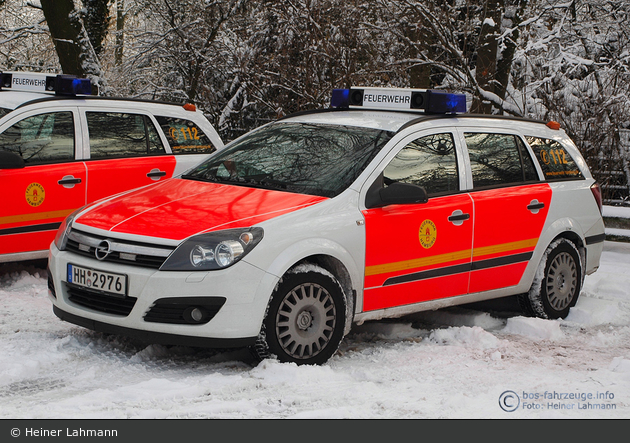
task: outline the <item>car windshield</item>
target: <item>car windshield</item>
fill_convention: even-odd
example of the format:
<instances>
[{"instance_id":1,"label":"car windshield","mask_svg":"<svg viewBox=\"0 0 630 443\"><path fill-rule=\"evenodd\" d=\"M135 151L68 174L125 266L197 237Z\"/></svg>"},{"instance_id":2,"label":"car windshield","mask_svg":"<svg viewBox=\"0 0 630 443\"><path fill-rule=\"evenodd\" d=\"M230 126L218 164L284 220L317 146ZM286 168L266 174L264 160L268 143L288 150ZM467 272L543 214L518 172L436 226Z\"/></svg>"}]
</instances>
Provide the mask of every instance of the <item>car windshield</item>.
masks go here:
<instances>
[{"instance_id":1,"label":"car windshield","mask_svg":"<svg viewBox=\"0 0 630 443\"><path fill-rule=\"evenodd\" d=\"M11 109L0 107L0 118L1 118L5 115L12 111Z\"/></svg>"},{"instance_id":2,"label":"car windshield","mask_svg":"<svg viewBox=\"0 0 630 443\"><path fill-rule=\"evenodd\" d=\"M256 187L329 197L334 197L347 188L358 176L384 145L393 136L393 132L367 128L335 125L280 122L266 126L243 137L181 177L188 179Z\"/></svg>"}]
</instances>

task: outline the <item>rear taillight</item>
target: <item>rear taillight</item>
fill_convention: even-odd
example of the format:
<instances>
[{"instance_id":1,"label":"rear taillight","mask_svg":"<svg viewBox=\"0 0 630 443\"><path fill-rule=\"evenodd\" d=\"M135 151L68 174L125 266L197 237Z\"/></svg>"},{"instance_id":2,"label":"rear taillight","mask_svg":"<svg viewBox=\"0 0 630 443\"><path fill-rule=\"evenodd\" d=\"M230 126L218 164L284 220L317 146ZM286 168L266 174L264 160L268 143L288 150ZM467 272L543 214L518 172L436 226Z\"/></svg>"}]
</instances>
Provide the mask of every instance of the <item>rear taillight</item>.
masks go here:
<instances>
[{"instance_id":1,"label":"rear taillight","mask_svg":"<svg viewBox=\"0 0 630 443\"><path fill-rule=\"evenodd\" d=\"M598 206L601 215L602 213L602 196L601 189L598 183L593 183L595 184L591 185L591 190L594 197Z\"/></svg>"}]
</instances>

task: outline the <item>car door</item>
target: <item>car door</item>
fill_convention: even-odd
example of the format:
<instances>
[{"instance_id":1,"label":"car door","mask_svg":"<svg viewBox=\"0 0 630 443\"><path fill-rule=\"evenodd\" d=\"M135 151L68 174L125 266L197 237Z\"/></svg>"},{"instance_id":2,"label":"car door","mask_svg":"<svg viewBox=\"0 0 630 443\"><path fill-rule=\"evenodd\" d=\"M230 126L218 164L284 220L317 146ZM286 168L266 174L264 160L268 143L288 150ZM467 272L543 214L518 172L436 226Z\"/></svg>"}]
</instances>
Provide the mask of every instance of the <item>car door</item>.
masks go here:
<instances>
[{"instance_id":1,"label":"car door","mask_svg":"<svg viewBox=\"0 0 630 443\"><path fill-rule=\"evenodd\" d=\"M69 214L85 204L86 192L86 170L77 153L78 130L75 125L77 114L76 109L62 108L54 111L44 112L27 112L12 119L0 129L0 150L13 153L24 161L24 167L15 169L3 169L0 164L0 187L3 191L2 204L0 208L0 261L19 260L44 256L62 220Z\"/></svg>"},{"instance_id":2,"label":"car door","mask_svg":"<svg viewBox=\"0 0 630 443\"><path fill-rule=\"evenodd\" d=\"M115 110L84 110L82 114L89 147L89 158L86 162L88 173L87 201L91 202L107 196L154 183L172 177L175 167L175 160L172 154L167 153L155 126L147 114Z\"/></svg>"},{"instance_id":3,"label":"car door","mask_svg":"<svg viewBox=\"0 0 630 443\"><path fill-rule=\"evenodd\" d=\"M471 196L475 207L473 252L469 292L474 293L518 285L536 246L548 213L551 197L551 188L545 183L541 182L530 154L520 136L491 129L472 128L461 128L461 134L465 142L470 163L472 182Z\"/></svg>"},{"instance_id":4,"label":"car door","mask_svg":"<svg viewBox=\"0 0 630 443\"><path fill-rule=\"evenodd\" d=\"M364 210L366 237L366 259L363 310L368 311L388 308L465 294L468 290L469 272L472 252L473 214L472 200L468 194L460 192L460 172L454 135L450 131L441 133L412 137L403 142L402 147L382 170L383 187L390 186L394 183L409 183L424 187L429 197L427 203L396 204Z\"/></svg>"}]
</instances>

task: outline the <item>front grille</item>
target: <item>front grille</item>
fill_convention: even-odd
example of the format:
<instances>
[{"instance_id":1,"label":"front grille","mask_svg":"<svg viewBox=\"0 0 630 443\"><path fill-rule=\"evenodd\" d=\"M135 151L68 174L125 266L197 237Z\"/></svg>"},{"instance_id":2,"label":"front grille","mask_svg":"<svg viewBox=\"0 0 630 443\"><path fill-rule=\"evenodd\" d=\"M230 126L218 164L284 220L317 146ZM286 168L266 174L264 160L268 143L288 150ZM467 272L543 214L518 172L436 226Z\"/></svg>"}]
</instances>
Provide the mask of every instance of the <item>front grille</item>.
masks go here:
<instances>
[{"instance_id":1,"label":"front grille","mask_svg":"<svg viewBox=\"0 0 630 443\"><path fill-rule=\"evenodd\" d=\"M137 299L132 297L121 297L116 295L108 294L79 287L70 284L66 284L67 291L69 300L76 304L95 311L122 316L127 316L133 308Z\"/></svg>"},{"instance_id":2,"label":"front grille","mask_svg":"<svg viewBox=\"0 0 630 443\"><path fill-rule=\"evenodd\" d=\"M49 267L48 269L47 267L47 273L48 275L47 280L47 284L48 288L50 291L52 296L56 299L56 292L54 286L52 274Z\"/></svg>"},{"instance_id":3,"label":"front grille","mask_svg":"<svg viewBox=\"0 0 630 443\"><path fill-rule=\"evenodd\" d=\"M66 250L91 258L96 258L96 248L109 244L109 253L102 261L159 269L166 259L174 249L174 247L122 240L113 238L86 233L73 229L69 234L66 246Z\"/></svg>"},{"instance_id":4,"label":"front grille","mask_svg":"<svg viewBox=\"0 0 630 443\"><path fill-rule=\"evenodd\" d=\"M185 297L181 298L175 297L157 299L143 318L146 322L151 322L177 324L206 324L216 315L226 301L226 297ZM199 318L195 318L192 314L192 309L198 309Z\"/></svg>"}]
</instances>

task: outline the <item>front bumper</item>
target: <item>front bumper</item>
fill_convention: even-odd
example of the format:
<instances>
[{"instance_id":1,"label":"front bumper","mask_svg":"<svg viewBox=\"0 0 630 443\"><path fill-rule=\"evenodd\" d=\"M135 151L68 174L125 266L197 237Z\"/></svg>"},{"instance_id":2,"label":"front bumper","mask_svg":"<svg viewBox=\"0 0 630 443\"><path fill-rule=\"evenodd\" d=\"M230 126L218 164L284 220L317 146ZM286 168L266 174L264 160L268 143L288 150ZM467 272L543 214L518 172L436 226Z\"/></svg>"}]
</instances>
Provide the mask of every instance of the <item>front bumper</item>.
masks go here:
<instances>
[{"instance_id":1,"label":"front bumper","mask_svg":"<svg viewBox=\"0 0 630 443\"><path fill-rule=\"evenodd\" d=\"M252 345L258 336L269 300L278 278L251 265L243 260L226 269L214 271L188 272L163 272L153 269L101 261L65 251L60 251L52 243L49 256L50 298L53 304L53 312L61 319L92 330L132 337L148 343L212 347L237 347ZM130 307L123 313L104 310L78 299L66 277L68 263L107 272L127 275L128 282L128 297L114 301L126 304ZM209 321L196 324L156 319L146 315L167 302L173 306L202 305L209 300L222 300L213 312ZM96 294L100 300L107 299L108 295Z\"/></svg>"}]
</instances>

